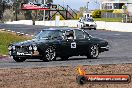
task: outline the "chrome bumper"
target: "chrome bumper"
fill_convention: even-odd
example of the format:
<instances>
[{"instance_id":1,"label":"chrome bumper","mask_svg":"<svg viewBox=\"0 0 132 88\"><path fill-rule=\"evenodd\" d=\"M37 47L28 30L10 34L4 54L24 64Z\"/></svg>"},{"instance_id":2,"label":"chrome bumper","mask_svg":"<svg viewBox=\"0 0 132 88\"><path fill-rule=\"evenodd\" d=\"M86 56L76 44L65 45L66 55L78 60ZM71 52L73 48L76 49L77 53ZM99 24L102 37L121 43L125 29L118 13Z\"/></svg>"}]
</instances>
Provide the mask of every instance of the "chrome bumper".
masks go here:
<instances>
[{"instance_id":1,"label":"chrome bumper","mask_svg":"<svg viewBox=\"0 0 132 88\"><path fill-rule=\"evenodd\" d=\"M100 47L101 49L101 51L108 51L110 47L109 45L105 47Z\"/></svg>"},{"instance_id":2,"label":"chrome bumper","mask_svg":"<svg viewBox=\"0 0 132 88\"><path fill-rule=\"evenodd\" d=\"M12 56L39 56L40 55L38 51L31 52L25 53L27 52L24 52L20 53L22 52L17 52L9 51L9 55Z\"/></svg>"}]
</instances>

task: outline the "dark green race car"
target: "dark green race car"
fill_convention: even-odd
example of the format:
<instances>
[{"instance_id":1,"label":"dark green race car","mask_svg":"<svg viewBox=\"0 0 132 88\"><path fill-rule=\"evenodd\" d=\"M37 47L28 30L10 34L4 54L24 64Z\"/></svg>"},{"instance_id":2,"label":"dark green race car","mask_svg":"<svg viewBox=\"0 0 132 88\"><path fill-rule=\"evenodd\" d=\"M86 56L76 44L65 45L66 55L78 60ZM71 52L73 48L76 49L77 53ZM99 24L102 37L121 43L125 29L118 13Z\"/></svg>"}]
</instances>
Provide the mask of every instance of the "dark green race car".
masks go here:
<instances>
[{"instance_id":1,"label":"dark green race car","mask_svg":"<svg viewBox=\"0 0 132 88\"><path fill-rule=\"evenodd\" d=\"M48 29L45 29L43 30L39 33L31 40L26 41L18 43L12 44L10 45L8 49L9 49L9 53L13 58L16 62L22 62L26 60L27 59L31 59L36 58L40 59L44 61L51 61L56 60L56 57L61 57L62 60L67 60L69 57L74 56L79 56L79 55L83 56L87 56L87 58L97 58L99 54L99 53L110 50L109 49L109 47L108 42L102 39L97 38L93 37L86 32L86 31L79 29L72 29L64 28L66 29L58 28L52 28Z\"/></svg>"}]
</instances>

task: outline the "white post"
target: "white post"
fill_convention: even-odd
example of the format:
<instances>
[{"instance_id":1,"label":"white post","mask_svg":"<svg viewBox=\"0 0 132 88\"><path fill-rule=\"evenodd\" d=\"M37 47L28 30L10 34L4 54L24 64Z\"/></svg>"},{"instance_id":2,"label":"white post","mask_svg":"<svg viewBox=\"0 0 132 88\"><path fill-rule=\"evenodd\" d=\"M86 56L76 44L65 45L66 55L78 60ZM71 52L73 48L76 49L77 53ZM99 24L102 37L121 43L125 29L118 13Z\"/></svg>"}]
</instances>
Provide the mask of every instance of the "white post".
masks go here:
<instances>
[{"instance_id":1,"label":"white post","mask_svg":"<svg viewBox=\"0 0 132 88\"><path fill-rule=\"evenodd\" d=\"M90 2L90 0L84 0L86 3L86 9L87 7L86 12L88 12L88 8L89 10L88 5Z\"/></svg>"},{"instance_id":2,"label":"white post","mask_svg":"<svg viewBox=\"0 0 132 88\"><path fill-rule=\"evenodd\" d=\"M65 0L63 0L63 7L65 7Z\"/></svg>"},{"instance_id":3,"label":"white post","mask_svg":"<svg viewBox=\"0 0 132 88\"><path fill-rule=\"evenodd\" d=\"M55 19L55 26L59 26L60 20L60 16L56 16Z\"/></svg>"},{"instance_id":4,"label":"white post","mask_svg":"<svg viewBox=\"0 0 132 88\"><path fill-rule=\"evenodd\" d=\"M88 8L89 2L88 0L87 3L87 8L86 12L90 11L89 10L89 6Z\"/></svg>"},{"instance_id":5,"label":"white post","mask_svg":"<svg viewBox=\"0 0 132 88\"><path fill-rule=\"evenodd\" d=\"M44 9L43 20L44 22L45 20L45 11ZM44 6L46 4L46 0L44 0L43 2Z\"/></svg>"}]
</instances>

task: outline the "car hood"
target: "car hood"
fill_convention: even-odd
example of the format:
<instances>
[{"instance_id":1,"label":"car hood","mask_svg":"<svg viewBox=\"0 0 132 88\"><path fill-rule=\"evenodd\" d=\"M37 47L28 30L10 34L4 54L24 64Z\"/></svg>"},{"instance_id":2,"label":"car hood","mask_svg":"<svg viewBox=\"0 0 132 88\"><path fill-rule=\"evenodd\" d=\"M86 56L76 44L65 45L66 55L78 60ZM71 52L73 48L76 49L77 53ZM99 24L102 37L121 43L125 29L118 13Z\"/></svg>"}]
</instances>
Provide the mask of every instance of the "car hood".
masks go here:
<instances>
[{"instance_id":1,"label":"car hood","mask_svg":"<svg viewBox=\"0 0 132 88\"><path fill-rule=\"evenodd\" d=\"M98 42L99 43L103 46L105 46L109 45L108 41L104 39L100 38L93 37L92 39L94 42Z\"/></svg>"},{"instance_id":2,"label":"car hood","mask_svg":"<svg viewBox=\"0 0 132 88\"><path fill-rule=\"evenodd\" d=\"M40 40L36 39L31 39L33 40L28 40L26 41L13 44L15 46L24 46L37 45L41 43L45 43L49 41L47 40L42 39L44 40L42 40L38 39Z\"/></svg>"},{"instance_id":3,"label":"car hood","mask_svg":"<svg viewBox=\"0 0 132 88\"><path fill-rule=\"evenodd\" d=\"M108 41L102 38L93 37L92 35L91 39L95 41L106 42Z\"/></svg>"},{"instance_id":4,"label":"car hood","mask_svg":"<svg viewBox=\"0 0 132 88\"><path fill-rule=\"evenodd\" d=\"M95 22L90 22L84 21L85 24L93 25L97 25L96 24Z\"/></svg>"}]
</instances>

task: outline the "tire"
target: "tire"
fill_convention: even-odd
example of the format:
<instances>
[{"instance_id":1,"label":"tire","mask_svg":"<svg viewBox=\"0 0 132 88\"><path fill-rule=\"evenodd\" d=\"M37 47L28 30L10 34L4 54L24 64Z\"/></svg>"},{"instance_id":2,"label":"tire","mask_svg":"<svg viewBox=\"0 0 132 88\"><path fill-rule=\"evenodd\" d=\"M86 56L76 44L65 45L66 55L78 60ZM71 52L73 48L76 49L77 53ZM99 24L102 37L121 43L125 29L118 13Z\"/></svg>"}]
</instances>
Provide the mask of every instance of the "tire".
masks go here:
<instances>
[{"instance_id":1,"label":"tire","mask_svg":"<svg viewBox=\"0 0 132 88\"><path fill-rule=\"evenodd\" d=\"M43 61L55 61L56 59L56 52L54 47L51 46L47 48L44 53L43 57Z\"/></svg>"},{"instance_id":2,"label":"tire","mask_svg":"<svg viewBox=\"0 0 132 88\"><path fill-rule=\"evenodd\" d=\"M96 30L96 28L93 29Z\"/></svg>"},{"instance_id":3,"label":"tire","mask_svg":"<svg viewBox=\"0 0 132 88\"><path fill-rule=\"evenodd\" d=\"M90 45L88 56L87 54L87 58L95 59L98 58L99 54L99 49L97 45L92 45L91 47Z\"/></svg>"},{"instance_id":4,"label":"tire","mask_svg":"<svg viewBox=\"0 0 132 88\"><path fill-rule=\"evenodd\" d=\"M61 60L65 61L63 60L68 60L69 57L67 56L63 56L62 55Z\"/></svg>"},{"instance_id":5,"label":"tire","mask_svg":"<svg viewBox=\"0 0 132 88\"><path fill-rule=\"evenodd\" d=\"M14 57L12 58L17 62L23 62L27 59L26 58Z\"/></svg>"},{"instance_id":6,"label":"tire","mask_svg":"<svg viewBox=\"0 0 132 88\"><path fill-rule=\"evenodd\" d=\"M86 83L87 81L86 77L80 75L78 76L77 76L76 80L78 84L82 85Z\"/></svg>"},{"instance_id":7,"label":"tire","mask_svg":"<svg viewBox=\"0 0 132 88\"><path fill-rule=\"evenodd\" d=\"M77 27L78 28L79 28L78 24Z\"/></svg>"},{"instance_id":8,"label":"tire","mask_svg":"<svg viewBox=\"0 0 132 88\"><path fill-rule=\"evenodd\" d=\"M81 29L83 29L83 26L81 24Z\"/></svg>"}]
</instances>

